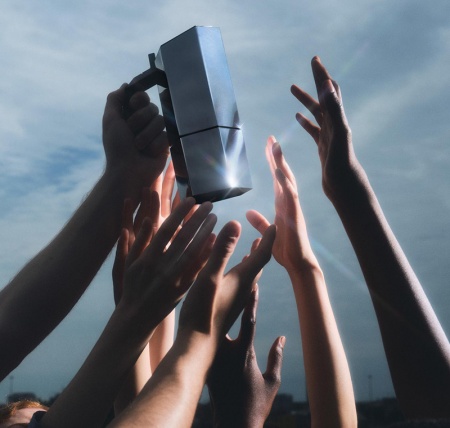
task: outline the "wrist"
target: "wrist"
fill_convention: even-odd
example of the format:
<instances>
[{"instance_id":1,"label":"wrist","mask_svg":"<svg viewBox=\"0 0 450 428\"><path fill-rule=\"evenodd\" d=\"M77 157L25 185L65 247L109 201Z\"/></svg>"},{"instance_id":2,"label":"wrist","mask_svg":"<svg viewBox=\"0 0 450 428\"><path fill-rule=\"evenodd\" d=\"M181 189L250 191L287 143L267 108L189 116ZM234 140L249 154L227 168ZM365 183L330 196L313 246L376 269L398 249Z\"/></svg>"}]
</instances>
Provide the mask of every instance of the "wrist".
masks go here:
<instances>
[{"instance_id":1,"label":"wrist","mask_svg":"<svg viewBox=\"0 0 450 428\"><path fill-rule=\"evenodd\" d=\"M289 276L293 284L298 284L309 283L312 278L324 278L323 272L315 256L312 257L299 260L292 268L286 269Z\"/></svg>"},{"instance_id":2,"label":"wrist","mask_svg":"<svg viewBox=\"0 0 450 428\"><path fill-rule=\"evenodd\" d=\"M188 364L194 366L197 373L203 373L205 377L204 382L205 384L207 372L212 364L215 356L218 345L217 341L213 339L211 335L190 330L178 330L176 338L172 347L180 357L180 361L184 361Z\"/></svg>"},{"instance_id":3,"label":"wrist","mask_svg":"<svg viewBox=\"0 0 450 428\"><path fill-rule=\"evenodd\" d=\"M112 167L107 164L101 179L105 181L111 189L119 195L123 206L123 201L127 198L132 201L133 206L137 206L140 201L144 184L138 181L133 175L126 171L125 166L119 167Z\"/></svg>"},{"instance_id":4,"label":"wrist","mask_svg":"<svg viewBox=\"0 0 450 428\"><path fill-rule=\"evenodd\" d=\"M324 190L327 196L334 206L340 206L344 204L352 204L355 200L355 199L366 193L366 189L370 185L365 171L359 162L355 159L354 161L349 163L348 167L343 167L339 172L338 177L335 177L324 179Z\"/></svg>"},{"instance_id":5,"label":"wrist","mask_svg":"<svg viewBox=\"0 0 450 428\"><path fill-rule=\"evenodd\" d=\"M112 322L116 325L119 330L123 332L124 340L133 344L145 345L147 344L155 329L158 323L156 322L152 322L151 318L148 314L145 318L141 315L143 311L138 309L135 305L129 305L124 303L122 299L118 304L111 317Z\"/></svg>"}]
</instances>

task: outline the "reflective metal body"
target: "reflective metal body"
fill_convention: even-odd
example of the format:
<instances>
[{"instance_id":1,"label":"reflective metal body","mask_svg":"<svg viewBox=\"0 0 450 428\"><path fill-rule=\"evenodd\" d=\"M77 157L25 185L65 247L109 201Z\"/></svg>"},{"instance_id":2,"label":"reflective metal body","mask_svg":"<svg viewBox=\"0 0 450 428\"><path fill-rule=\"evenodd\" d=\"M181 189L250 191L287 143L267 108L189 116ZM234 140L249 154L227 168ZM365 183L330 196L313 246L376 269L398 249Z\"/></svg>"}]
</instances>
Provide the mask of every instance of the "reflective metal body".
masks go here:
<instances>
[{"instance_id":1,"label":"reflective metal body","mask_svg":"<svg viewBox=\"0 0 450 428\"><path fill-rule=\"evenodd\" d=\"M159 73L158 85L162 109L169 138L179 192L182 197L193 196L199 203L207 200L216 201L240 195L248 191L252 187L242 130L220 30L215 27L194 27L161 46L153 64L154 57L150 56L151 68L146 74ZM137 84L138 80L143 80L144 73L136 77L130 84ZM161 70L165 75L166 81L161 78Z\"/></svg>"}]
</instances>

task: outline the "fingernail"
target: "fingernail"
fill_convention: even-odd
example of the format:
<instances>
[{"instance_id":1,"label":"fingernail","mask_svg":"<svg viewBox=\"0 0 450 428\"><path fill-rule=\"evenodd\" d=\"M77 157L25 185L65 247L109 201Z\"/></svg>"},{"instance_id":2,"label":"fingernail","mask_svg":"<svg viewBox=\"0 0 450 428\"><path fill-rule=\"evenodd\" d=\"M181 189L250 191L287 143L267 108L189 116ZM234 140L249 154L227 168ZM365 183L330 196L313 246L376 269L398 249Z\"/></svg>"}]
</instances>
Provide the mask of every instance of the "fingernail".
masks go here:
<instances>
[{"instance_id":1,"label":"fingernail","mask_svg":"<svg viewBox=\"0 0 450 428\"><path fill-rule=\"evenodd\" d=\"M281 336L278 341L278 346L283 349L285 345L286 341L286 337L282 336Z\"/></svg>"},{"instance_id":2,"label":"fingernail","mask_svg":"<svg viewBox=\"0 0 450 428\"><path fill-rule=\"evenodd\" d=\"M275 141L272 148L272 152L274 153L278 151L280 153L282 152L281 147L279 142Z\"/></svg>"},{"instance_id":3,"label":"fingernail","mask_svg":"<svg viewBox=\"0 0 450 428\"><path fill-rule=\"evenodd\" d=\"M275 136L271 135L270 134L269 139L272 143L276 143L277 140L276 140Z\"/></svg>"}]
</instances>

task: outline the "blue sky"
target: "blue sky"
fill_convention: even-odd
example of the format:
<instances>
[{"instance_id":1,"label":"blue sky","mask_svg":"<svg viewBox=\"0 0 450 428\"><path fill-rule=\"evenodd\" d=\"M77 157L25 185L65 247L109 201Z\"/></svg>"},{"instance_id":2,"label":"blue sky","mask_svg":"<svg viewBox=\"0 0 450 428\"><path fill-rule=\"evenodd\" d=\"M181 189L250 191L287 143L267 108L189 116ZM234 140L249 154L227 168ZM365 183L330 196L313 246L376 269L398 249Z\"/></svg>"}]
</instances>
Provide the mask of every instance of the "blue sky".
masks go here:
<instances>
[{"instance_id":1,"label":"blue sky","mask_svg":"<svg viewBox=\"0 0 450 428\"><path fill-rule=\"evenodd\" d=\"M104 162L101 140L101 118L107 94L147 68L147 54L158 50L158 46L194 25L211 25L221 27L245 138L255 189L241 197L219 203L214 207L220 225L233 218L241 221L245 229L234 260L244 256L256 234L245 221L245 211L252 208L273 217L272 185L264 154L265 138L270 134L277 136L296 175L310 236L326 277L332 303L347 352L357 399L368 399L368 376L372 374L374 398L394 395L371 302L354 255L335 211L322 192L319 163L315 145L295 122L295 111L303 111L288 90L293 82L314 94L309 62L317 53L342 88L347 115L353 131L355 150L367 172L388 219L436 311L446 333L450 331L449 255L450 251L450 152L448 146L450 138L450 6L448 1L388 0L317 0L313 2L282 0L276 2L181 0L123 2L114 0L68 2L5 0L0 15L0 178L0 277L5 285L28 259L44 246L60 229L101 174ZM103 328L113 308L110 274L112 264L108 260L82 299L66 319L14 372L14 391L34 391L44 398L60 391L78 369ZM304 374L296 310L288 277L273 259L260 280L260 302L256 346L261 368L265 366L267 352L276 335L287 336L281 391L291 393L298 399L305 399ZM9 391L9 379L0 383L0 402ZM156 91L150 96L158 102Z\"/></svg>"}]
</instances>

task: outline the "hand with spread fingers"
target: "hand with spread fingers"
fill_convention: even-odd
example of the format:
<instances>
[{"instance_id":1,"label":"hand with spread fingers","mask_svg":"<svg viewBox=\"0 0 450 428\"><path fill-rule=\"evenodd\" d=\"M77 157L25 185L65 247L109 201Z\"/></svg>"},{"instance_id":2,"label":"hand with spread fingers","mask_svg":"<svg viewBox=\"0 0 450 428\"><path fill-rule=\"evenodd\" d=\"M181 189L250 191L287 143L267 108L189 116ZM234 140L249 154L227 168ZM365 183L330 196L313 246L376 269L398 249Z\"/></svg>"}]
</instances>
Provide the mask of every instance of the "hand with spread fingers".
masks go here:
<instances>
[{"instance_id":1,"label":"hand with spread fingers","mask_svg":"<svg viewBox=\"0 0 450 428\"><path fill-rule=\"evenodd\" d=\"M212 204L208 202L202 204L187 222L178 230L180 224L193 208L195 203L194 198L187 198L178 206L158 230L159 215L149 218L145 218L132 247L127 255L122 298L118 305L143 306L147 308L139 311L142 318L142 327L153 319L158 321L154 327L170 313L192 284L207 258L210 247L211 234L217 218L212 214L208 215L212 208ZM118 243L124 247L129 238L128 232L124 229ZM153 193L155 203L159 203L157 193ZM160 212L155 210L155 215Z\"/></svg>"},{"instance_id":2,"label":"hand with spread fingers","mask_svg":"<svg viewBox=\"0 0 450 428\"><path fill-rule=\"evenodd\" d=\"M291 92L310 112L316 120L316 125L301 113L297 113L296 117L301 126L311 135L317 145L322 168L322 182L324 191L333 203L336 197L353 190L355 176L364 179L365 175L355 155L352 142L352 134L344 110L341 92L339 86L332 78L317 56L312 59L312 69L318 95L318 101L296 85L292 85Z\"/></svg>"},{"instance_id":3,"label":"hand with spread fingers","mask_svg":"<svg viewBox=\"0 0 450 428\"><path fill-rule=\"evenodd\" d=\"M117 241L121 228L121 214L124 200L128 198L133 210L140 204L142 187L150 187L163 170L168 156L169 145L164 129L164 122L156 107L145 93L137 93L128 101L133 114L127 120L122 112L127 101L125 85L108 95L103 118L103 142L106 158L106 167L100 178L79 207L52 241L27 263L0 293L0 340L9 352L0 354L0 380L7 376L67 315L85 291Z\"/></svg>"},{"instance_id":4,"label":"hand with spread fingers","mask_svg":"<svg viewBox=\"0 0 450 428\"><path fill-rule=\"evenodd\" d=\"M424 291L388 223L365 171L356 158L352 143L352 137L343 108L341 91L317 56L312 59L312 70L318 95L319 102L297 86L291 86L291 93L314 115L317 125L300 113L296 115L298 121L317 143L322 167L322 179L324 191L336 209L354 249L366 281L377 317L385 351L398 401L405 416L409 418L429 418L450 417L450 344Z\"/></svg>"},{"instance_id":5,"label":"hand with spread fingers","mask_svg":"<svg viewBox=\"0 0 450 428\"><path fill-rule=\"evenodd\" d=\"M150 192L148 210L143 207L146 215L131 246L129 229L124 228L118 243L118 253L125 258L125 268L122 295L102 334L80 370L42 419L42 427L96 427L102 424L111 406L131 369L148 343L155 328L172 310L191 286L199 271L207 260L213 244L212 233L217 218L211 213L212 203L203 203L185 224L179 229L180 225L192 209L195 203L194 198L188 198L181 202L158 230L159 212L159 197L156 192Z\"/></svg>"},{"instance_id":6,"label":"hand with spread fingers","mask_svg":"<svg viewBox=\"0 0 450 428\"><path fill-rule=\"evenodd\" d=\"M295 275L299 268L300 263L311 265L319 265L310 245L305 221L299 201L296 179L282 153L281 147L274 137L270 136L267 141L265 153L272 174L275 198L275 218L274 223L277 227L277 234L273 248L273 256L287 271L291 275ZM269 226L269 222L261 213L251 209L247 214L247 219L261 234Z\"/></svg>"},{"instance_id":7,"label":"hand with spread fingers","mask_svg":"<svg viewBox=\"0 0 450 428\"><path fill-rule=\"evenodd\" d=\"M209 393L214 415L214 427L262 427L269 414L281 382L282 355L285 342L284 336L277 338L270 349L268 357L267 368L264 374L259 369L253 344L256 327L256 316L258 300L258 286L256 285L252 292L250 299L244 310L241 320L241 327L238 337L232 341L227 335L220 344L212 366L209 371L207 382Z\"/></svg>"},{"instance_id":8,"label":"hand with spread fingers","mask_svg":"<svg viewBox=\"0 0 450 428\"><path fill-rule=\"evenodd\" d=\"M151 426L166 426L191 427L198 401L219 344L245 306L250 296L252 288L263 267L270 259L273 242L275 238L275 226L268 227L257 247L253 249L248 257L225 274L226 264L232 255L240 235L241 229L239 223L233 221L226 224L218 235L206 264L199 274L195 283L189 291L181 309L177 336L173 346L169 351L132 405L127 408L109 426L114 427ZM187 224L193 220L202 207L200 207Z\"/></svg>"},{"instance_id":9,"label":"hand with spread fingers","mask_svg":"<svg viewBox=\"0 0 450 428\"><path fill-rule=\"evenodd\" d=\"M113 279L115 302L119 302L122 295L124 275L127 255L133 244L145 218L151 219L151 223L159 227L176 207L179 203L179 197L172 202L172 197L175 177L172 163L170 162L164 174L160 175L151 188L143 188L141 203L133 221L133 211L130 199L125 200L123 215L123 228L128 231L128 240L121 238L118 243L113 269ZM143 351L126 380L114 403L115 412L116 416L131 403L141 390L165 355L173 344L175 321L175 312L171 311L156 327L148 344ZM184 221L188 220L198 207L196 205L186 217ZM162 194L160 200L158 194Z\"/></svg>"},{"instance_id":10,"label":"hand with spread fingers","mask_svg":"<svg viewBox=\"0 0 450 428\"><path fill-rule=\"evenodd\" d=\"M272 174L275 196L275 222L277 233L273 248L273 256L286 270L291 280L296 302L301 335L308 395L310 406L312 427L325 427L332 426L349 428L357 425L356 408L350 372L329 298L323 273L310 245L305 221L300 204L295 177L283 155L279 144L272 135L266 142L266 157ZM263 215L253 210L247 213L247 219L260 233L264 232L270 223Z\"/></svg>"}]
</instances>

